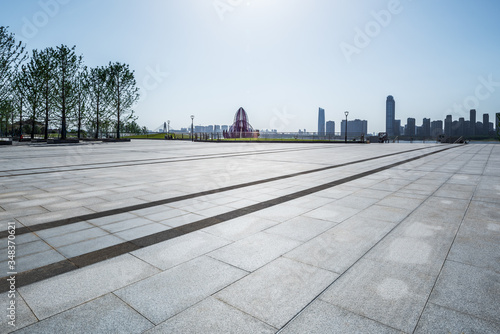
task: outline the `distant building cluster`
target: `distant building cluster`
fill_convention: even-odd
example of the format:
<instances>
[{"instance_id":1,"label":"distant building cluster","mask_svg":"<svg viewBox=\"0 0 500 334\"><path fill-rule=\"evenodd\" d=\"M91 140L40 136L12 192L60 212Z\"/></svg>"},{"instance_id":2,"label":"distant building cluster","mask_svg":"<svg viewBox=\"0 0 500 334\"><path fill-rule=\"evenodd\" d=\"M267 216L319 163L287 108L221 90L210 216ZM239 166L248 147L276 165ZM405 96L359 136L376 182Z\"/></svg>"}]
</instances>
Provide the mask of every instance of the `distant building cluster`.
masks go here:
<instances>
[{"instance_id":1,"label":"distant building cluster","mask_svg":"<svg viewBox=\"0 0 500 334\"><path fill-rule=\"evenodd\" d=\"M354 119L356 120L347 120L347 133L349 137L357 137L366 136L368 132L368 124L367 120ZM323 108L319 108L318 117L318 130L317 132L319 136L327 136L331 137L336 135L335 130L335 121L327 121L325 124L325 111ZM340 128L340 136L343 137L345 136L346 126L346 121L342 120Z\"/></svg>"},{"instance_id":2,"label":"distant building cluster","mask_svg":"<svg viewBox=\"0 0 500 334\"><path fill-rule=\"evenodd\" d=\"M470 110L469 121L462 117L457 120L453 120L453 115L447 115L445 120L432 120L429 118L423 118L421 125L417 125L416 118L408 117L404 126L400 119L396 119L396 108L394 96L390 95L386 97L386 132L389 137L393 138L397 137L416 138L436 138L440 136L451 137L458 137L462 136L467 139L473 137L493 137L497 136L495 131L499 132L498 136L500 136L500 113L496 113L494 123L489 120L489 114L482 114L482 121L477 119L477 113L475 109ZM305 129L300 129L295 133L306 135L317 135L331 138L335 136L343 138L346 134L346 121L347 121L347 133L348 137L353 138L365 136L369 135L368 130L368 121L359 119L347 120L342 120L338 132L336 132L335 122L331 120L326 121L325 109L320 107L318 111L318 125L316 133L312 132L310 133ZM227 125L195 125L193 129L194 133L206 133L219 134L227 133L231 128ZM169 132L191 133L191 127L182 128L178 130L166 128L166 123L162 128L155 130L161 132ZM279 132L275 129L261 129L260 134L276 134Z\"/></svg>"},{"instance_id":3,"label":"distant building cluster","mask_svg":"<svg viewBox=\"0 0 500 334\"><path fill-rule=\"evenodd\" d=\"M393 96L389 95L386 100L386 131L389 137L396 137L401 136L423 138L435 138L441 135L448 137L458 137L462 136L467 138L474 137L481 137L494 136L494 123L489 121L489 114L483 114L482 122L476 120L476 110L471 108L469 120L465 120L463 116L457 120L453 120L452 115L447 115L445 121L439 120L431 121L430 118L423 118L422 126L417 126L415 118L407 118L407 122L405 126L401 126L401 120L395 119L395 101ZM497 129L500 123L500 113L497 113Z\"/></svg>"}]
</instances>

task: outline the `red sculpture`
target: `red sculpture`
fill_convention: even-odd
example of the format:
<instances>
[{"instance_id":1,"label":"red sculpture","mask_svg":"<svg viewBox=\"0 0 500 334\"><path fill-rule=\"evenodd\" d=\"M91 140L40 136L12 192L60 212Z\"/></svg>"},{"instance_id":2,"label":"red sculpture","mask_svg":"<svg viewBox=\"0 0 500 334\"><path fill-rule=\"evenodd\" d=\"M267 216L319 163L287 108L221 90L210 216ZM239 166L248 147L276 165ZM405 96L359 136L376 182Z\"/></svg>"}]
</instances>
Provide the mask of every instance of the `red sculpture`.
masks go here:
<instances>
[{"instance_id":1,"label":"red sculpture","mask_svg":"<svg viewBox=\"0 0 500 334\"><path fill-rule=\"evenodd\" d=\"M249 124L248 116L244 109L240 107L236 113L234 118L234 122L228 131L224 131L223 134L224 138L254 138L258 137L258 131L254 131L253 127Z\"/></svg>"}]
</instances>

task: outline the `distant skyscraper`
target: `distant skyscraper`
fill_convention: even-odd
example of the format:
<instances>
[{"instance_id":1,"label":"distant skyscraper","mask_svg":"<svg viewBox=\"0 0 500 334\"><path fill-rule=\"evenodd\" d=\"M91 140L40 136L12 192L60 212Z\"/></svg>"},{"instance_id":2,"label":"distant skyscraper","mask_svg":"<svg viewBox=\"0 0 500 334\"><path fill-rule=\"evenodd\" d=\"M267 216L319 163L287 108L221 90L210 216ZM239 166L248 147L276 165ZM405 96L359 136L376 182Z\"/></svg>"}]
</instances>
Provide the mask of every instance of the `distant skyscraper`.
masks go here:
<instances>
[{"instance_id":1,"label":"distant skyscraper","mask_svg":"<svg viewBox=\"0 0 500 334\"><path fill-rule=\"evenodd\" d=\"M496 113L495 128L497 135L500 141L500 113Z\"/></svg>"},{"instance_id":2,"label":"distant skyscraper","mask_svg":"<svg viewBox=\"0 0 500 334\"><path fill-rule=\"evenodd\" d=\"M430 137L431 129L430 131L431 125L430 118L424 118L423 121L422 129L424 138L425 137Z\"/></svg>"},{"instance_id":3,"label":"distant skyscraper","mask_svg":"<svg viewBox=\"0 0 500 334\"><path fill-rule=\"evenodd\" d=\"M362 135L366 136L367 134L367 122L366 120L354 119L356 120L348 121L348 126L347 133L348 137L359 137ZM345 120L342 120L341 125L341 137L343 138L345 135Z\"/></svg>"},{"instance_id":4,"label":"distant skyscraper","mask_svg":"<svg viewBox=\"0 0 500 334\"><path fill-rule=\"evenodd\" d=\"M444 133L446 137L451 137L452 135L452 115L447 115L445 120L444 129Z\"/></svg>"},{"instance_id":5,"label":"distant skyscraper","mask_svg":"<svg viewBox=\"0 0 500 334\"><path fill-rule=\"evenodd\" d=\"M393 125L394 136L400 136L401 134L401 129L400 131L401 125L401 120L397 119L395 119Z\"/></svg>"},{"instance_id":6,"label":"distant skyscraper","mask_svg":"<svg viewBox=\"0 0 500 334\"><path fill-rule=\"evenodd\" d=\"M436 137L443 134L443 121L439 120L435 121L432 121L431 124L431 135L432 137Z\"/></svg>"},{"instance_id":7,"label":"distant skyscraper","mask_svg":"<svg viewBox=\"0 0 500 334\"><path fill-rule=\"evenodd\" d=\"M469 132L472 136L476 135L476 111L475 109L471 109L470 112L470 132Z\"/></svg>"},{"instance_id":8,"label":"distant skyscraper","mask_svg":"<svg viewBox=\"0 0 500 334\"><path fill-rule=\"evenodd\" d=\"M388 95L386 101L386 131L389 137L390 136L394 136L394 130L395 110L395 103L394 99L392 95Z\"/></svg>"},{"instance_id":9,"label":"distant skyscraper","mask_svg":"<svg viewBox=\"0 0 500 334\"><path fill-rule=\"evenodd\" d=\"M489 114L483 114L483 135L487 136L489 133Z\"/></svg>"},{"instance_id":10,"label":"distant skyscraper","mask_svg":"<svg viewBox=\"0 0 500 334\"><path fill-rule=\"evenodd\" d=\"M470 135L470 121L466 121L468 120L464 121L464 135L467 137L471 136Z\"/></svg>"},{"instance_id":11,"label":"distant skyscraper","mask_svg":"<svg viewBox=\"0 0 500 334\"><path fill-rule=\"evenodd\" d=\"M335 122L333 121L330 121L326 122L326 134L329 135L334 135L335 133Z\"/></svg>"},{"instance_id":12,"label":"distant skyscraper","mask_svg":"<svg viewBox=\"0 0 500 334\"><path fill-rule=\"evenodd\" d=\"M405 135L410 136L415 136L416 132L415 123L415 118L408 118L407 121L407 133L405 133Z\"/></svg>"},{"instance_id":13,"label":"distant skyscraper","mask_svg":"<svg viewBox=\"0 0 500 334\"><path fill-rule=\"evenodd\" d=\"M325 135L325 113L324 109L320 108L319 107L318 120L318 135L323 136Z\"/></svg>"},{"instance_id":14,"label":"distant skyscraper","mask_svg":"<svg viewBox=\"0 0 500 334\"><path fill-rule=\"evenodd\" d=\"M465 134L465 119L462 117L460 117L458 123L457 134L455 135L460 136L466 135Z\"/></svg>"}]
</instances>

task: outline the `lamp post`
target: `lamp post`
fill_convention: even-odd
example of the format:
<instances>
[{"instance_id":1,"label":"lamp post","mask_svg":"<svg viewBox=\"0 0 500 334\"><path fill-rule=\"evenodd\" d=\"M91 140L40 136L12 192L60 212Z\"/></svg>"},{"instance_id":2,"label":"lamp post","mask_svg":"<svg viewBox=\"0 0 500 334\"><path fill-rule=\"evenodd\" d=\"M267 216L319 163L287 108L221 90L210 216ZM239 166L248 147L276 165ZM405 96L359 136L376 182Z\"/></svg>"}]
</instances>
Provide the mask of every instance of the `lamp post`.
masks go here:
<instances>
[{"instance_id":1,"label":"lamp post","mask_svg":"<svg viewBox=\"0 0 500 334\"><path fill-rule=\"evenodd\" d=\"M345 143L347 143L347 117L349 113L350 112L346 111L344 113L346 117L345 132Z\"/></svg>"},{"instance_id":2,"label":"lamp post","mask_svg":"<svg viewBox=\"0 0 500 334\"><path fill-rule=\"evenodd\" d=\"M193 126L194 119L194 115L192 115L190 116L192 121L191 128L191 137L192 141L194 141Z\"/></svg>"},{"instance_id":3,"label":"lamp post","mask_svg":"<svg viewBox=\"0 0 500 334\"><path fill-rule=\"evenodd\" d=\"M167 120L167 134L169 134L169 128L170 120Z\"/></svg>"}]
</instances>

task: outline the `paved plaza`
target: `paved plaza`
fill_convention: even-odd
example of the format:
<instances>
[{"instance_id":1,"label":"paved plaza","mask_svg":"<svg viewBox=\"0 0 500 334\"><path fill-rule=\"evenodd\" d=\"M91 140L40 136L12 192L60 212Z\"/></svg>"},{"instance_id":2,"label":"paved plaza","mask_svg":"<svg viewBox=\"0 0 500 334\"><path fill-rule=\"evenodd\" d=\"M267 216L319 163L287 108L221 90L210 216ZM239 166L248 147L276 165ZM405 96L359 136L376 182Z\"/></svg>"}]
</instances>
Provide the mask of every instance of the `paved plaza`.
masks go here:
<instances>
[{"instance_id":1,"label":"paved plaza","mask_svg":"<svg viewBox=\"0 0 500 334\"><path fill-rule=\"evenodd\" d=\"M500 144L441 145L432 143L392 144L227 143L138 140L127 143L84 143L73 145L26 144L0 147L0 277L0 332L33 333L487 333L500 333ZM8 257L10 250L15 250L14 267ZM9 248L8 240L15 241L15 247Z\"/></svg>"}]
</instances>

